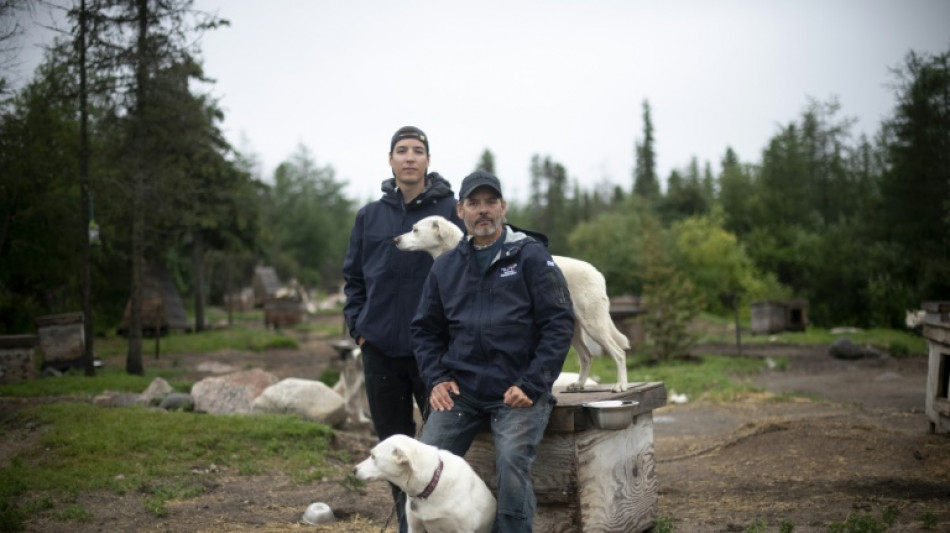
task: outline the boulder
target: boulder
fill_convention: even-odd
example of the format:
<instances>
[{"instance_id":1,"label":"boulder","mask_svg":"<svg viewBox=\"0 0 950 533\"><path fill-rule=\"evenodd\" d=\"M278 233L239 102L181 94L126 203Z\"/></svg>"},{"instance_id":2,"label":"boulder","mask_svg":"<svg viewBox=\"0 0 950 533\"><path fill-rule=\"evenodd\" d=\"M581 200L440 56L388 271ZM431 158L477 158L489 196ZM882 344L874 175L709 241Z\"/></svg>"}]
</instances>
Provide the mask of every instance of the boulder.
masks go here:
<instances>
[{"instance_id":1,"label":"boulder","mask_svg":"<svg viewBox=\"0 0 950 533\"><path fill-rule=\"evenodd\" d=\"M214 374L225 374L234 372L239 369L235 366L215 361L207 361L199 364L196 369L199 372Z\"/></svg>"},{"instance_id":2,"label":"boulder","mask_svg":"<svg viewBox=\"0 0 950 533\"><path fill-rule=\"evenodd\" d=\"M144 405L153 406L159 405L163 398L172 392L173 390L169 383L160 377L154 379L141 395Z\"/></svg>"},{"instance_id":3,"label":"boulder","mask_svg":"<svg viewBox=\"0 0 950 533\"><path fill-rule=\"evenodd\" d=\"M887 354L871 346L859 346L854 344L847 338L839 338L830 346L828 351L829 355L838 359L853 360L869 358L886 358Z\"/></svg>"},{"instance_id":4,"label":"boulder","mask_svg":"<svg viewBox=\"0 0 950 533\"><path fill-rule=\"evenodd\" d=\"M261 395L254 400L252 409L253 413L266 413L293 414L312 421L324 423L338 428L346 421L347 415L343 397L335 392L331 388L319 381L294 378L287 378L265 389Z\"/></svg>"},{"instance_id":5,"label":"boulder","mask_svg":"<svg viewBox=\"0 0 950 533\"><path fill-rule=\"evenodd\" d=\"M260 369L247 370L221 376L215 376L206 378L193 385L191 392L195 411L213 414L250 414L253 401L268 387L278 382L277 377Z\"/></svg>"},{"instance_id":6,"label":"boulder","mask_svg":"<svg viewBox=\"0 0 950 533\"><path fill-rule=\"evenodd\" d=\"M140 405L144 405L141 394L113 391L105 391L92 399L93 404L100 407L130 407Z\"/></svg>"},{"instance_id":7,"label":"boulder","mask_svg":"<svg viewBox=\"0 0 950 533\"><path fill-rule=\"evenodd\" d=\"M164 397L159 405L160 408L167 410L171 410L194 411L194 400L190 394L173 392Z\"/></svg>"}]
</instances>

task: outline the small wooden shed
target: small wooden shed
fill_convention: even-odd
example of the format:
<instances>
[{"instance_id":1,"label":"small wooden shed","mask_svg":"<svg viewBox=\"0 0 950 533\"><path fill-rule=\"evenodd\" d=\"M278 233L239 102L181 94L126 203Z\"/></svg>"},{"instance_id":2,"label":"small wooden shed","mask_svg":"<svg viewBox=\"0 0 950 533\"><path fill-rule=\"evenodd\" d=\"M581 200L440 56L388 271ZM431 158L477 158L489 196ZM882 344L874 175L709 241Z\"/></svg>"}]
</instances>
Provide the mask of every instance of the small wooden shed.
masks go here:
<instances>
[{"instance_id":1,"label":"small wooden shed","mask_svg":"<svg viewBox=\"0 0 950 533\"><path fill-rule=\"evenodd\" d=\"M787 331L805 331L807 324L807 301L801 300L774 301L769 300L760 300L750 303L751 334L769 334Z\"/></svg>"},{"instance_id":2,"label":"small wooden shed","mask_svg":"<svg viewBox=\"0 0 950 533\"><path fill-rule=\"evenodd\" d=\"M191 332L191 326L183 302L171 276L165 268L158 264L151 263L146 265L143 278L142 297L142 320L143 334L153 335L157 334L164 335L173 330ZM117 331L119 335L126 336L129 328L129 318L131 310L131 299L126 305L122 322Z\"/></svg>"},{"instance_id":3,"label":"small wooden shed","mask_svg":"<svg viewBox=\"0 0 950 533\"><path fill-rule=\"evenodd\" d=\"M649 312L641 304L641 298L637 296L626 295L615 297L610 299L610 308L609 313L615 325L628 339L632 348L643 343L645 338L642 321L637 318Z\"/></svg>"},{"instance_id":4,"label":"small wooden shed","mask_svg":"<svg viewBox=\"0 0 950 533\"><path fill-rule=\"evenodd\" d=\"M85 349L85 339L84 316L82 312L75 312L55 315L40 316L36 318L36 323L39 345L43 355L43 368L52 367L62 371L72 367L78 367L82 365L82 359Z\"/></svg>"},{"instance_id":5,"label":"small wooden shed","mask_svg":"<svg viewBox=\"0 0 950 533\"><path fill-rule=\"evenodd\" d=\"M32 335L9 335L0 337L0 384L11 384L35 378L36 374L34 351L37 341L37 337Z\"/></svg>"},{"instance_id":6,"label":"small wooden shed","mask_svg":"<svg viewBox=\"0 0 950 533\"><path fill-rule=\"evenodd\" d=\"M277 296L277 291L282 287L274 267L258 266L255 270L252 286L253 290L254 308L263 308L267 302Z\"/></svg>"}]
</instances>

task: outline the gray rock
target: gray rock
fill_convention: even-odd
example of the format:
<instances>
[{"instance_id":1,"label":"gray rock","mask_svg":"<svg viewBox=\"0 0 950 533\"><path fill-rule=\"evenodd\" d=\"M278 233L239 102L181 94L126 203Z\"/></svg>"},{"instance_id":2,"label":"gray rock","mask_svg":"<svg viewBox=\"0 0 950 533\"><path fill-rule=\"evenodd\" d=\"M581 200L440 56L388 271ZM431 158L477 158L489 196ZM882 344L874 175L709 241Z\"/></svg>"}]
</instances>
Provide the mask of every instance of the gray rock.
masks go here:
<instances>
[{"instance_id":1,"label":"gray rock","mask_svg":"<svg viewBox=\"0 0 950 533\"><path fill-rule=\"evenodd\" d=\"M225 374L237 371L237 367L227 364L214 361L209 361L198 364L196 371L214 374Z\"/></svg>"},{"instance_id":2,"label":"gray rock","mask_svg":"<svg viewBox=\"0 0 950 533\"><path fill-rule=\"evenodd\" d=\"M190 394L173 392L164 397L160 402L159 407L166 410L171 410L194 411L194 400Z\"/></svg>"},{"instance_id":3,"label":"gray rock","mask_svg":"<svg viewBox=\"0 0 950 533\"><path fill-rule=\"evenodd\" d=\"M195 411L213 414L250 414L253 401L268 387L278 382L277 377L260 369L253 369L221 376L215 376L206 378L193 385L191 395L194 401Z\"/></svg>"},{"instance_id":4,"label":"gray rock","mask_svg":"<svg viewBox=\"0 0 950 533\"><path fill-rule=\"evenodd\" d=\"M105 391L93 399L93 404L102 407L128 407L140 405L145 405L140 394L111 391Z\"/></svg>"},{"instance_id":5,"label":"gray rock","mask_svg":"<svg viewBox=\"0 0 950 533\"><path fill-rule=\"evenodd\" d=\"M344 399L325 384L319 381L294 378L289 378L267 388L253 403L252 412L259 413L293 414L308 420L324 423L332 426L339 427L346 421L347 416Z\"/></svg>"},{"instance_id":6,"label":"gray rock","mask_svg":"<svg viewBox=\"0 0 950 533\"><path fill-rule=\"evenodd\" d=\"M867 358L872 359L880 359L888 357L888 354L871 346L859 346L854 344L847 338L839 338L830 346L828 351L829 355L838 359L851 360L863 359Z\"/></svg>"},{"instance_id":7,"label":"gray rock","mask_svg":"<svg viewBox=\"0 0 950 533\"><path fill-rule=\"evenodd\" d=\"M159 405L163 398L172 392L173 392L173 389L167 381L160 377L154 379L142 394L142 400L146 405L151 406Z\"/></svg>"}]
</instances>

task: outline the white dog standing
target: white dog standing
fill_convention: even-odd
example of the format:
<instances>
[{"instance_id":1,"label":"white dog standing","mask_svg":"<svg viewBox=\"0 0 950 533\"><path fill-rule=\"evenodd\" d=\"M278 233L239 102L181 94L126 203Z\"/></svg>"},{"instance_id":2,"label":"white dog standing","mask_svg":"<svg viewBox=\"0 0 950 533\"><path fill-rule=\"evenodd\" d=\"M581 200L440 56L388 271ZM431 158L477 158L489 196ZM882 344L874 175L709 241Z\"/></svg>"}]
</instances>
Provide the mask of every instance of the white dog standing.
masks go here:
<instances>
[{"instance_id":1,"label":"white dog standing","mask_svg":"<svg viewBox=\"0 0 950 533\"><path fill-rule=\"evenodd\" d=\"M332 389L344 398L345 408L350 421L359 424L367 424L371 422L367 397L361 351L358 346L341 353L343 368L339 381Z\"/></svg>"},{"instance_id":2,"label":"white dog standing","mask_svg":"<svg viewBox=\"0 0 950 533\"><path fill-rule=\"evenodd\" d=\"M611 389L614 393L625 391L628 387L626 363L626 352L630 347L629 341L614 325L609 313L610 307L604 276L591 264L580 260L561 256L552 256L564 275L572 299L575 316L575 327L572 344L578 354L580 370L578 381L569 386L567 390L583 390L590 372L592 355L584 341L582 331L603 348L615 360L617 371L617 381ZM417 222L410 231L395 238L396 245L400 250L429 252L434 259L455 247L463 235L459 228L441 216L429 216Z\"/></svg>"},{"instance_id":3,"label":"white dog standing","mask_svg":"<svg viewBox=\"0 0 950 533\"><path fill-rule=\"evenodd\" d=\"M384 480L396 485L407 495L406 512L409 533L489 533L494 523L496 511L496 500L486 485L463 458L406 436L397 434L385 439L372 449L371 456L354 467L355 476L362 481Z\"/></svg>"}]
</instances>

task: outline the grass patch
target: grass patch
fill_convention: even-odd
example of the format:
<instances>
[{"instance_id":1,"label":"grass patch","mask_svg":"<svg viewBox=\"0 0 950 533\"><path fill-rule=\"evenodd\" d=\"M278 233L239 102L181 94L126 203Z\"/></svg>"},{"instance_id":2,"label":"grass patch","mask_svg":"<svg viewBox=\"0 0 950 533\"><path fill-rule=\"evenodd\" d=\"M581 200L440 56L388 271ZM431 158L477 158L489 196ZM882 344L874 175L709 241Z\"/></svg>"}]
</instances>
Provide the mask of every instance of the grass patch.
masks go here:
<instances>
[{"instance_id":1,"label":"grass patch","mask_svg":"<svg viewBox=\"0 0 950 533\"><path fill-rule=\"evenodd\" d=\"M332 431L329 427L287 415L215 416L181 412L167 412L138 408L103 409L84 403L63 402L24 409L3 422L6 427L36 426L39 435L35 444L11 458L0 472L0 531L15 531L16 525L34 513L51 511L42 502L70 501L75 494L103 490L124 494L133 491L146 492L146 508L157 516L163 516L165 501L193 497L206 490L195 470L210 465L240 474L284 472L301 484L333 474L341 463L329 462L335 455L328 452ZM88 520L90 515L78 506L59 509L63 520Z\"/></svg>"},{"instance_id":2,"label":"grass patch","mask_svg":"<svg viewBox=\"0 0 950 533\"><path fill-rule=\"evenodd\" d=\"M926 341L921 335L910 331L887 329L868 329L846 334L834 334L828 329L809 326L804 332L782 332L770 335L753 335L747 332L747 324L742 326L741 344L746 345L769 344L819 345L830 344L844 336L859 345L870 345L885 351L896 357L924 356L927 352ZM735 331L729 332L705 332L700 336L699 343L718 343L735 344ZM709 317L704 317L704 321L710 322Z\"/></svg>"},{"instance_id":3,"label":"grass patch","mask_svg":"<svg viewBox=\"0 0 950 533\"><path fill-rule=\"evenodd\" d=\"M211 329L196 333L188 333L174 332L159 339L160 357L181 353L205 353L223 350L242 350L263 351L276 348L295 349L299 347L297 341L278 332L258 327L236 324L232 327ZM124 357L128 351L128 339L121 337L111 337L104 339L96 339L94 348L98 358ZM143 357L150 357L154 352L155 339L147 338L143 340Z\"/></svg>"},{"instance_id":4,"label":"grass patch","mask_svg":"<svg viewBox=\"0 0 950 533\"><path fill-rule=\"evenodd\" d=\"M235 310L231 312L231 317L234 323L241 322L251 322L259 324L263 324L264 313L262 309L251 309L249 310ZM228 320L228 311L225 307L219 306L206 306L205 311L205 319L208 324L226 324ZM188 314L194 317L193 305L189 305Z\"/></svg>"},{"instance_id":5,"label":"grass patch","mask_svg":"<svg viewBox=\"0 0 950 533\"><path fill-rule=\"evenodd\" d=\"M86 522L92 519L92 513L80 505L73 503L64 507L53 513L57 520L62 521L67 521Z\"/></svg>"},{"instance_id":6,"label":"grass patch","mask_svg":"<svg viewBox=\"0 0 950 533\"><path fill-rule=\"evenodd\" d=\"M654 524L653 529L654 533L672 533L674 530L674 519L667 517L657 517Z\"/></svg>"},{"instance_id":7,"label":"grass patch","mask_svg":"<svg viewBox=\"0 0 950 533\"><path fill-rule=\"evenodd\" d=\"M674 390L678 393L684 393L695 399L702 396L715 401L729 401L744 397L751 393L761 392L761 388L752 385L738 378L758 374L767 366L766 361L758 358L751 358L709 355L693 360L678 360L668 361L657 364L648 364L645 356L634 355L627 358L628 378L629 382L664 382L668 391ZM612 358L608 356L593 358L591 376L600 383L613 382L616 378L616 367ZM579 371L578 360L572 349L565 362L564 371Z\"/></svg>"},{"instance_id":8,"label":"grass patch","mask_svg":"<svg viewBox=\"0 0 950 533\"><path fill-rule=\"evenodd\" d=\"M146 370L144 377L125 373L124 368L105 367L97 370L96 376L90 377L84 376L81 370L73 370L60 377L29 380L14 384L0 385L0 396L25 397L64 396L93 397L106 391L141 393L155 378L162 377L178 392L190 392L191 382L178 379L184 372L180 369L156 369Z\"/></svg>"},{"instance_id":9,"label":"grass patch","mask_svg":"<svg viewBox=\"0 0 950 533\"><path fill-rule=\"evenodd\" d=\"M922 524L922 528L926 530L934 530L938 525L938 519L933 513L927 512L922 515L921 520Z\"/></svg>"}]
</instances>

